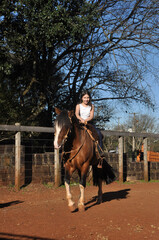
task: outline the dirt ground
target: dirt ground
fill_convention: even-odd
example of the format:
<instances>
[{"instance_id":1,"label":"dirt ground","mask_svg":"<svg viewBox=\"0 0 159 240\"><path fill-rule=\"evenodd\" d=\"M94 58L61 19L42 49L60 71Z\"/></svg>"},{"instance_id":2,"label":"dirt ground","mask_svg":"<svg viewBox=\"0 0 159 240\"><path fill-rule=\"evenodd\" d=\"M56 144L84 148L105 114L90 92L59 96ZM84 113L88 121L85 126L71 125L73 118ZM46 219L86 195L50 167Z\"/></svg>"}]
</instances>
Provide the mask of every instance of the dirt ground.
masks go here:
<instances>
[{"instance_id":1,"label":"dirt ground","mask_svg":"<svg viewBox=\"0 0 159 240\"><path fill-rule=\"evenodd\" d=\"M142 240L144 239L155 240L159 239L159 183L142 183L140 182L128 184L120 184L116 182L109 185L103 185L103 203L99 205L96 205L97 187L91 186L86 186L85 197L85 202L86 212L80 212L76 211L72 213L69 211L65 197L65 188L61 187L56 189L53 187L35 184L31 184L17 192L11 187L0 187L0 239L4 239L49 240L61 240L66 239L85 240L83 239L92 240ZM77 204L79 194L79 186L71 186L73 197Z\"/></svg>"}]
</instances>

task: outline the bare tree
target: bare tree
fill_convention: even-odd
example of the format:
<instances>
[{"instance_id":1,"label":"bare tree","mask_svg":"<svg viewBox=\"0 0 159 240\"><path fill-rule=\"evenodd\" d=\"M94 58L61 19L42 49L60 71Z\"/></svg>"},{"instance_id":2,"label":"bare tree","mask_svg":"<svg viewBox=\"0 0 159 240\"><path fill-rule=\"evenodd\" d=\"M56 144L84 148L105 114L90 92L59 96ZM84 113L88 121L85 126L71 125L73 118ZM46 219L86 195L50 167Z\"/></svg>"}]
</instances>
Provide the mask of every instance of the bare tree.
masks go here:
<instances>
[{"instance_id":1,"label":"bare tree","mask_svg":"<svg viewBox=\"0 0 159 240\"><path fill-rule=\"evenodd\" d=\"M127 103L134 100L138 102L145 103L152 107L151 94L148 90L144 77L144 73L148 67L147 56L156 48L158 52L159 42L159 32L158 15L159 5L157 0L111 0L103 1L99 0L81 1L41 1L40 6L38 0L31 2L8 3L7 1L2 7L3 13L1 28L3 37L3 49L6 55L11 53L15 55L15 59L19 59L19 69L15 66L13 74L7 78L16 76L17 80L13 87L18 90L17 102L22 101L21 109L26 109L25 103L34 108L29 107L27 115L30 113L30 117L31 121L39 116L39 113L49 111L49 119L53 110L53 106L60 106L64 108L74 108L79 99L81 92L85 87L91 90L94 101L98 102L110 99L119 99Z\"/></svg>"},{"instance_id":2,"label":"bare tree","mask_svg":"<svg viewBox=\"0 0 159 240\"><path fill-rule=\"evenodd\" d=\"M153 48L158 49L159 38L158 15L159 6L158 1L128 0L126 1L121 0L117 1L91 1L95 3L100 14L99 24L91 28L87 35L83 38L81 42L77 44L66 42L64 50L61 54L62 58L61 68L63 68L63 63L67 72L64 87L69 89L69 95L66 101L67 105L71 98L75 105L84 86L85 87L89 88L94 92L100 93L98 97L96 94L93 100L96 101L112 99L120 99L126 102L133 100L144 103L152 107L151 96L148 90L148 85L145 84L144 74L148 67L147 57ZM61 59L59 55L57 59ZM67 90L65 93L68 94Z\"/></svg>"},{"instance_id":3,"label":"bare tree","mask_svg":"<svg viewBox=\"0 0 159 240\"><path fill-rule=\"evenodd\" d=\"M129 130L139 133L145 133L143 132L152 133L158 133L159 125L158 121L157 121L156 117L153 117L147 114L137 114L133 113L135 114L131 114L128 120L124 122L125 123L120 126L114 128L126 131L131 131ZM135 138L135 149L137 150L141 149L141 148L143 144L143 138ZM132 149L133 141L132 142L132 137L128 137L127 140L128 145L130 149ZM149 144L155 140L153 139L149 139Z\"/></svg>"}]
</instances>

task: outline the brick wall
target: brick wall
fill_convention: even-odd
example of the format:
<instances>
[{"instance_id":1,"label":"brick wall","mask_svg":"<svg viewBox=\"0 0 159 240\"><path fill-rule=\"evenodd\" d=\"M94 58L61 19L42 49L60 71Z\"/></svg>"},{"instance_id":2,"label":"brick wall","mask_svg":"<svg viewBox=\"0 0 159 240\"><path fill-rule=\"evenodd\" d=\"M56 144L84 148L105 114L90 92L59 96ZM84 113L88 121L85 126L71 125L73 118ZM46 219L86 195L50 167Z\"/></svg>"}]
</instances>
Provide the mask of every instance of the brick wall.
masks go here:
<instances>
[{"instance_id":1,"label":"brick wall","mask_svg":"<svg viewBox=\"0 0 159 240\"><path fill-rule=\"evenodd\" d=\"M15 146L13 145L0 145L0 186L3 185L14 185L15 183L14 179L15 177ZM23 146L21 146L21 169L20 173L21 177L21 183L24 184L25 178L24 180L25 172L25 168L24 164L25 160L25 147Z\"/></svg>"},{"instance_id":2,"label":"brick wall","mask_svg":"<svg viewBox=\"0 0 159 240\"><path fill-rule=\"evenodd\" d=\"M124 170L123 168L124 174L124 179L125 181L138 180L143 180L144 178L144 162L142 161L140 162L132 161L132 157L131 159L128 155L125 155L124 158ZM159 162L148 162L149 176L149 180L159 180ZM117 173L117 180L119 175L118 172L118 154L111 153L107 153L106 156L108 163L114 168Z\"/></svg>"},{"instance_id":3,"label":"brick wall","mask_svg":"<svg viewBox=\"0 0 159 240\"><path fill-rule=\"evenodd\" d=\"M50 152L50 153L37 154L29 155L25 154L25 148L23 145L21 155L22 155L21 162L21 185L26 184L31 182L40 183L46 183L54 181L54 153ZM14 149L14 145L1 145L0 148L0 185L7 185L11 184L14 185L15 165ZM143 161L139 162L133 162L132 159L127 156L124 156L124 180L144 180L144 165ZM110 153L106 153L105 155L108 163L112 166L115 171L116 176L118 181L119 174L118 171L118 154ZM159 162L149 162L149 176L150 180L159 180ZM78 182L78 177L77 173L74 173L72 178L73 182ZM90 180L91 173L87 181L92 181ZM62 169L62 177L64 176L64 172Z\"/></svg>"},{"instance_id":4,"label":"brick wall","mask_svg":"<svg viewBox=\"0 0 159 240\"><path fill-rule=\"evenodd\" d=\"M43 154L33 154L32 159L32 182L39 182L43 183L52 182L54 181L54 153L45 153Z\"/></svg>"}]
</instances>

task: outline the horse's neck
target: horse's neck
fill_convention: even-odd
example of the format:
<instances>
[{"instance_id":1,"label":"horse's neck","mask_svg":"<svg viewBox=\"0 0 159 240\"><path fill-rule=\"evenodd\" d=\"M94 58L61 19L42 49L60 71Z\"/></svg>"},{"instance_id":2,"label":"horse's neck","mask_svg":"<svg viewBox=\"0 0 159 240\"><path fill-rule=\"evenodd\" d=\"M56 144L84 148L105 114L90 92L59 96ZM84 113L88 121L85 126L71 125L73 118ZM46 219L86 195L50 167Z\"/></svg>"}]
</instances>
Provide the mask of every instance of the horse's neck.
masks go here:
<instances>
[{"instance_id":1,"label":"horse's neck","mask_svg":"<svg viewBox=\"0 0 159 240\"><path fill-rule=\"evenodd\" d=\"M82 129L75 125L74 128L74 139L79 142L83 141L84 135L84 129Z\"/></svg>"}]
</instances>

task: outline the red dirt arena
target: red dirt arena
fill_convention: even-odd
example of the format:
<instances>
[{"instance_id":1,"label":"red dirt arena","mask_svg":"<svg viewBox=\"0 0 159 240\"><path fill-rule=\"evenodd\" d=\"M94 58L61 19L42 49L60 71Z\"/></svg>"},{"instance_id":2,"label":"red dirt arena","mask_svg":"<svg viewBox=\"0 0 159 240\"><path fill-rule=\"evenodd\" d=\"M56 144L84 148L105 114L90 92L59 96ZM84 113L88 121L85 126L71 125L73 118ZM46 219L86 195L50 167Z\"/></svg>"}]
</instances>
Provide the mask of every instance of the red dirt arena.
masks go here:
<instances>
[{"instance_id":1,"label":"red dirt arena","mask_svg":"<svg viewBox=\"0 0 159 240\"><path fill-rule=\"evenodd\" d=\"M72 213L69 211L65 197L65 188L61 187L56 189L54 187L50 188L50 185L31 184L17 192L11 187L0 187L0 239L45 240L68 240L72 239L79 240L143 240L159 240L159 182L140 183L142 182L120 184L116 182L109 185L103 185L103 203L99 205L96 204L97 188L93 186L87 186L85 193L85 202L86 212L80 212L76 211ZM73 198L77 203L79 195L79 190L78 186L72 186L71 191L72 189Z\"/></svg>"}]
</instances>

